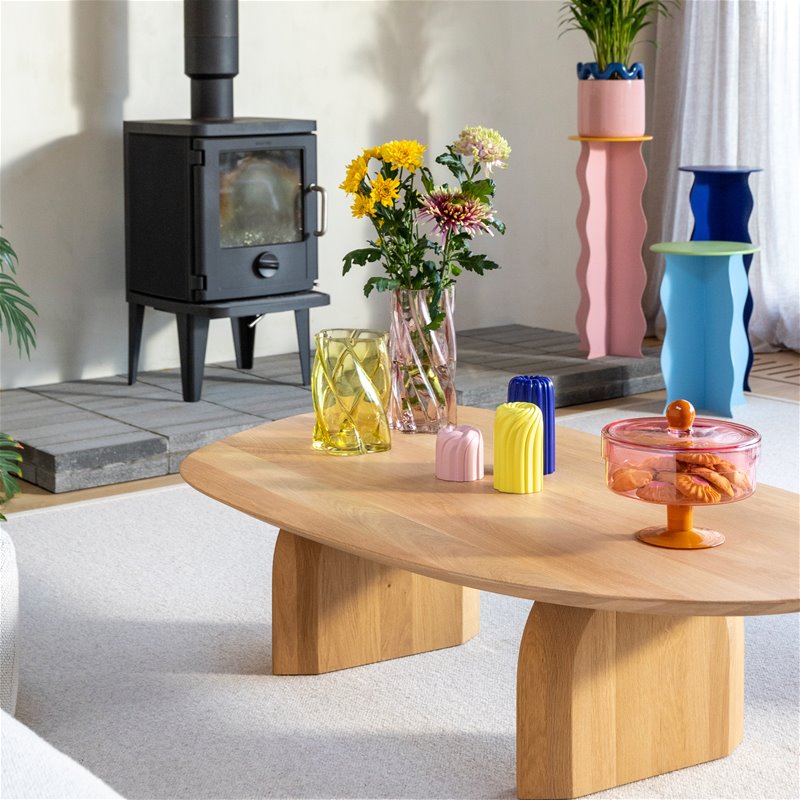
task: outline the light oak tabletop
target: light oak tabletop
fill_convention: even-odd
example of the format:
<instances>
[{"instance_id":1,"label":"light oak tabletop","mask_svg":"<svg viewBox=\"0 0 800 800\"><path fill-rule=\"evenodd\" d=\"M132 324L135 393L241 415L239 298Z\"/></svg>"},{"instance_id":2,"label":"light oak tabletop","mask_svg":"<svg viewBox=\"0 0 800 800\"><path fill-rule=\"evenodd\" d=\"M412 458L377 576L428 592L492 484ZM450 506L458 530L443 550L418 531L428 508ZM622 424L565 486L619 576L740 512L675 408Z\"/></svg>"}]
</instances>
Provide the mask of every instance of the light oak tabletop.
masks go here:
<instances>
[{"instance_id":1,"label":"light oak tabletop","mask_svg":"<svg viewBox=\"0 0 800 800\"><path fill-rule=\"evenodd\" d=\"M454 483L437 480L434 475L435 436L394 433L390 452L341 458L312 450L313 413L268 423L201 448L184 461L180 472L191 486L219 501L290 532L365 558L465 586L567 606L656 614L695 615L751 615L800 611L800 520L797 494L759 484L753 496L738 503L695 509L695 525L721 530L728 539L722 546L707 550L679 551L649 546L634 539L636 529L665 523L666 508L614 495L605 484L599 437L557 426L555 473L545 477L543 493L526 495L501 494L492 488L492 411L459 407L459 423L478 426L484 435L487 476L480 482Z\"/></svg>"}]
</instances>

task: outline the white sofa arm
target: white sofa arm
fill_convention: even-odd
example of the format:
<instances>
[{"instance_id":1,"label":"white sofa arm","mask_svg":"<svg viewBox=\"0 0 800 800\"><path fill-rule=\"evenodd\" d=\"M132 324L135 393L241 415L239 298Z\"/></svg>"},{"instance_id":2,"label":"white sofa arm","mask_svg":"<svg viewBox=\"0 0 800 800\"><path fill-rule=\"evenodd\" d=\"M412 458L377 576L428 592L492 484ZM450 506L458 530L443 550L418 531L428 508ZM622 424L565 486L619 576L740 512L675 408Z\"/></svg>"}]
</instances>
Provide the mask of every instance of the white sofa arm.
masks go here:
<instances>
[{"instance_id":1,"label":"white sofa arm","mask_svg":"<svg viewBox=\"0 0 800 800\"><path fill-rule=\"evenodd\" d=\"M101 780L75 761L49 744L35 733L3 710L0 714L0 749L2 756L2 770L0 774L0 796L17 800L102 800L121 797Z\"/></svg>"}]
</instances>

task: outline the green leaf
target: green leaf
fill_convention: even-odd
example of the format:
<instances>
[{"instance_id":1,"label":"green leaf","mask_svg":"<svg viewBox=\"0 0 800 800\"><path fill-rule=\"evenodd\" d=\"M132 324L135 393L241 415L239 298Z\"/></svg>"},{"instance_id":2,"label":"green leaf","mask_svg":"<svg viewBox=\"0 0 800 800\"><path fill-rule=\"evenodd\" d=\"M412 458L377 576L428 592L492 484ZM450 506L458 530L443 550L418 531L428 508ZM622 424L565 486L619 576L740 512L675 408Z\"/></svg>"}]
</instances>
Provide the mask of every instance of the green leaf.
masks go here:
<instances>
[{"instance_id":1,"label":"green leaf","mask_svg":"<svg viewBox=\"0 0 800 800\"><path fill-rule=\"evenodd\" d=\"M379 260L381 256L381 250L375 247L370 247L353 250L346 254L343 258L343 270L342 274L345 275L351 270L353 265L363 266L369 262L374 262Z\"/></svg>"},{"instance_id":2,"label":"green leaf","mask_svg":"<svg viewBox=\"0 0 800 800\"><path fill-rule=\"evenodd\" d=\"M5 503L20 491L17 478L22 476L21 466L22 458L21 452L23 446L10 436L4 433L0 433L0 503Z\"/></svg>"},{"instance_id":3,"label":"green leaf","mask_svg":"<svg viewBox=\"0 0 800 800\"><path fill-rule=\"evenodd\" d=\"M495 192L496 186L495 182L491 179L483 179L479 181L471 181L467 182L462 185L462 190L470 196L480 200L486 204L490 204Z\"/></svg>"},{"instance_id":4,"label":"green leaf","mask_svg":"<svg viewBox=\"0 0 800 800\"><path fill-rule=\"evenodd\" d=\"M672 11L680 8L680 0L570 0L561 5L559 23L560 35L573 30L583 31L590 43L596 61L600 69L604 69L609 63L619 62L629 66L635 41L640 32L658 15L670 18Z\"/></svg>"},{"instance_id":5,"label":"green leaf","mask_svg":"<svg viewBox=\"0 0 800 800\"><path fill-rule=\"evenodd\" d=\"M442 252L442 246L440 241L431 239L427 239L427 248L432 250L435 255L439 256Z\"/></svg>"},{"instance_id":6,"label":"green leaf","mask_svg":"<svg viewBox=\"0 0 800 800\"><path fill-rule=\"evenodd\" d=\"M377 276L369 278L364 287L364 296L368 298L372 291L376 290L380 292L391 291L400 288L400 280Z\"/></svg>"},{"instance_id":7,"label":"green leaf","mask_svg":"<svg viewBox=\"0 0 800 800\"><path fill-rule=\"evenodd\" d=\"M13 273L16 273L16 265L18 261L17 255L10 243L6 238L0 236L0 272L4 272L8 270Z\"/></svg>"},{"instance_id":8,"label":"green leaf","mask_svg":"<svg viewBox=\"0 0 800 800\"><path fill-rule=\"evenodd\" d=\"M31 349L35 346L35 328L28 312L37 315L36 308L28 301L29 295L17 283L12 275L0 271L0 333L5 328L10 345L16 342L21 357L24 352L29 358Z\"/></svg>"},{"instance_id":9,"label":"green leaf","mask_svg":"<svg viewBox=\"0 0 800 800\"><path fill-rule=\"evenodd\" d=\"M436 163L446 166L456 179L460 182L469 178L467 171L460 156L454 153L452 147L448 145L447 152L440 155L436 158Z\"/></svg>"},{"instance_id":10,"label":"green leaf","mask_svg":"<svg viewBox=\"0 0 800 800\"><path fill-rule=\"evenodd\" d=\"M470 253L466 251L456 254L455 259L463 269L482 275L487 271L499 269L499 264L490 260L484 254L476 253Z\"/></svg>"},{"instance_id":11,"label":"green leaf","mask_svg":"<svg viewBox=\"0 0 800 800\"><path fill-rule=\"evenodd\" d=\"M488 224L496 230L502 235L504 235L506 231L506 225L500 220L496 218L488 223Z\"/></svg>"},{"instance_id":12,"label":"green leaf","mask_svg":"<svg viewBox=\"0 0 800 800\"><path fill-rule=\"evenodd\" d=\"M449 240L450 247L455 251L460 249L467 248L471 239L470 235L464 231L450 235Z\"/></svg>"},{"instance_id":13,"label":"green leaf","mask_svg":"<svg viewBox=\"0 0 800 800\"><path fill-rule=\"evenodd\" d=\"M432 176L428 168L424 166L420 168L420 175L423 186L425 189L426 193L430 194L434 190L435 186Z\"/></svg>"},{"instance_id":14,"label":"green leaf","mask_svg":"<svg viewBox=\"0 0 800 800\"><path fill-rule=\"evenodd\" d=\"M425 331L431 331L439 329L446 318L446 312L439 309L431 310L431 321L422 329Z\"/></svg>"}]
</instances>

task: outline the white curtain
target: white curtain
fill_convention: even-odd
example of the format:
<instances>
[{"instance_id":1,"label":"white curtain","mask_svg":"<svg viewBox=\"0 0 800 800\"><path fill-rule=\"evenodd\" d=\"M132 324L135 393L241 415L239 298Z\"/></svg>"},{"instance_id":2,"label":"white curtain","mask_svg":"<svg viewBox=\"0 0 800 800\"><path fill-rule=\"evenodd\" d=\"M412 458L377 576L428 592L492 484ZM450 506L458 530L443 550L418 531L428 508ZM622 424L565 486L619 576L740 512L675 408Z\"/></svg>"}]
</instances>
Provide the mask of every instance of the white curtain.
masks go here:
<instances>
[{"instance_id":1,"label":"white curtain","mask_svg":"<svg viewBox=\"0 0 800 800\"><path fill-rule=\"evenodd\" d=\"M656 50L654 76L648 83L651 106L651 131L656 138L650 146L649 180L643 199L649 227L647 242L689 240L693 226L689 202L692 174L677 171L680 165L740 165L764 168L749 177L755 205L750 220L750 238L762 248L753 258L749 279L755 305L749 331L754 350L800 349L800 2L796 0L685 0L672 18L659 18L655 27ZM644 302L651 333L660 329L658 292L663 271L663 258L644 251L649 276Z\"/></svg>"}]
</instances>

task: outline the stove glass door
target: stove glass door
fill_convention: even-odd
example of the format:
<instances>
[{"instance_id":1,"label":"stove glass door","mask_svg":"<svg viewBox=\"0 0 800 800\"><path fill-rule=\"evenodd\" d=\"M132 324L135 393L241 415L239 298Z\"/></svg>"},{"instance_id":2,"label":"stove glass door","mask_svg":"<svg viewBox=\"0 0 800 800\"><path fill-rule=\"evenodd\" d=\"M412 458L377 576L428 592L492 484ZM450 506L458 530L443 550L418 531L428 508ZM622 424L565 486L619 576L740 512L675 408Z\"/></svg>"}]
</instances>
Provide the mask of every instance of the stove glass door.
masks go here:
<instances>
[{"instance_id":1,"label":"stove glass door","mask_svg":"<svg viewBox=\"0 0 800 800\"><path fill-rule=\"evenodd\" d=\"M302 149L275 149L263 150L222 151L219 157L219 194L220 244L222 248L250 247L299 242L303 240L303 200Z\"/></svg>"}]
</instances>

